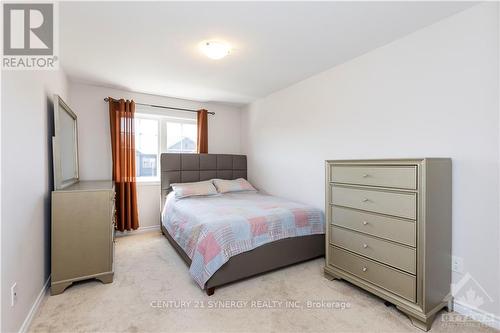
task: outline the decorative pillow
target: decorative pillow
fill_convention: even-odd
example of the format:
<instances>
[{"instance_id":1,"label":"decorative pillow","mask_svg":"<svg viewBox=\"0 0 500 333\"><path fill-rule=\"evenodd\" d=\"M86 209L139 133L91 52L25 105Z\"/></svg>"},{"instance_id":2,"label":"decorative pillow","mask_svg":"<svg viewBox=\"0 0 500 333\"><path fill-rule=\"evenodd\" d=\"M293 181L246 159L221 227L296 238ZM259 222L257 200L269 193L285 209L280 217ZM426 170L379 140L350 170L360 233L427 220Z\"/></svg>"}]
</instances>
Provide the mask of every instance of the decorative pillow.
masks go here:
<instances>
[{"instance_id":1,"label":"decorative pillow","mask_svg":"<svg viewBox=\"0 0 500 333\"><path fill-rule=\"evenodd\" d=\"M213 179L213 182L218 192L221 193L235 192L244 191L257 191L248 181L243 178L237 178L239 179L231 180Z\"/></svg>"},{"instance_id":2,"label":"decorative pillow","mask_svg":"<svg viewBox=\"0 0 500 333\"><path fill-rule=\"evenodd\" d=\"M206 181L187 183L176 183L171 185L177 199L185 198L192 196L205 196L214 195L218 194L218 193L211 180L210 181Z\"/></svg>"}]
</instances>

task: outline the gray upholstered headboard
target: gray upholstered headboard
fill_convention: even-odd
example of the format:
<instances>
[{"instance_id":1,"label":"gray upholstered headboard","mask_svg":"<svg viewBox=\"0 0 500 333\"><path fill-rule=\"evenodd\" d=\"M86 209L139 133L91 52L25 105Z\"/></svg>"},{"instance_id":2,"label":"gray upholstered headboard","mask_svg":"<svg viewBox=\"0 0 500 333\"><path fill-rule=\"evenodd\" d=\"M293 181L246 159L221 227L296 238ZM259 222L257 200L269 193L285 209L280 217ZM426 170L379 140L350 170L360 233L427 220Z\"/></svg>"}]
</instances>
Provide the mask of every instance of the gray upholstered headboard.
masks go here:
<instances>
[{"instance_id":1,"label":"gray upholstered headboard","mask_svg":"<svg viewBox=\"0 0 500 333\"><path fill-rule=\"evenodd\" d=\"M215 154L195 154L163 153L161 156L161 195L162 209L165 198L170 189L170 185L174 183L196 182L197 181L209 180L214 178L227 179L247 178L247 159L245 155Z\"/></svg>"}]
</instances>

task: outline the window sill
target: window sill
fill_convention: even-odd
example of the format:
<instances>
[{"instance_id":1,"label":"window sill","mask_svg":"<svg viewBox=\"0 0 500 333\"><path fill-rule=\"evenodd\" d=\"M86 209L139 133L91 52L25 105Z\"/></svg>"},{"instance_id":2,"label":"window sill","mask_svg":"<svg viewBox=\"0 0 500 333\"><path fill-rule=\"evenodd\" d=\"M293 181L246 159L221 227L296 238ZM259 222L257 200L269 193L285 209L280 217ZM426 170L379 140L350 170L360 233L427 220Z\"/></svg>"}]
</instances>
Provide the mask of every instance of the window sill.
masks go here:
<instances>
[{"instance_id":1,"label":"window sill","mask_svg":"<svg viewBox=\"0 0 500 333\"><path fill-rule=\"evenodd\" d=\"M154 179L156 180L137 180L136 183L139 186L157 186L161 185L161 182L162 181Z\"/></svg>"}]
</instances>

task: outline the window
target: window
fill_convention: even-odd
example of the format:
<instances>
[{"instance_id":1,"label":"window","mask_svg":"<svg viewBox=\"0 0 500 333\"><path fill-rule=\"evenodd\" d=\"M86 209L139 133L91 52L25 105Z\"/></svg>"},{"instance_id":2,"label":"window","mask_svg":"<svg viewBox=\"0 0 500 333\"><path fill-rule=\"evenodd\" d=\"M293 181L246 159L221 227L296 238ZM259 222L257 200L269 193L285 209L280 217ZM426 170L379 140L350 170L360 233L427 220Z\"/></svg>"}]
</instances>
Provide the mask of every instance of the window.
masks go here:
<instances>
[{"instance_id":1,"label":"window","mask_svg":"<svg viewBox=\"0 0 500 333\"><path fill-rule=\"evenodd\" d=\"M136 112L135 119L135 135L136 157L136 176L138 181L159 181L160 177L159 173L160 165L160 154L164 152L173 153L195 153L197 149L197 130L196 119L192 118L187 118L171 117L154 113L146 113L148 109Z\"/></svg>"},{"instance_id":2,"label":"window","mask_svg":"<svg viewBox=\"0 0 500 333\"><path fill-rule=\"evenodd\" d=\"M136 159L136 177L141 178L151 177L156 178L158 177L158 168L159 138L159 132L158 119L152 119L135 117L135 137Z\"/></svg>"},{"instance_id":3,"label":"window","mask_svg":"<svg viewBox=\"0 0 500 333\"><path fill-rule=\"evenodd\" d=\"M196 152L197 144L197 128L196 123L188 122L176 122L167 120L163 123L166 128L166 152L173 153L192 153Z\"/></svg>"}]
</instances>

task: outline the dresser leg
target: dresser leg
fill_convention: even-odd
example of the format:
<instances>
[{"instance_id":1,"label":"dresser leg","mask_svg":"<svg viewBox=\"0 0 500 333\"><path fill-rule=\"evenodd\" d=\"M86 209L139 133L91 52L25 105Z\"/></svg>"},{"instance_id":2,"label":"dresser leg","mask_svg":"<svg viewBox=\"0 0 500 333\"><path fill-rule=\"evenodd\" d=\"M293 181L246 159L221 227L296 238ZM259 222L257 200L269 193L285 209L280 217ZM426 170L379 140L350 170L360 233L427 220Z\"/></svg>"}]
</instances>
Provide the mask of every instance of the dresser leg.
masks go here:
<instances>
[{"instance_id":1,"label":"dresser leg","mask_svg":"<svg viewBox=\"0 0 500 333\"><path fill-rule=\"evenodd\" d=\"M332 273L324 271L324 273L323 274L325 278L331 281L336 280L338 280L342 279L338 276Z\"/></svg>"},{"instance_id":2,"label":"dresser leg","mask_svg":"<svg viewBox=\"0 0 500 333\"><path fill-rule=\"evenodd\" d=\"M52 296L57 295L63 293L65 289L72 285L72 282L63 282L59 283L53 284L51 286L51 294Z\"/></svg>"},{"instance_id":3,"label":"dresser leg","mask_svg":"<svg viewBox=\"0 0 500 333\"><path fill-rule=\"evenodd\" d=\"M435 317L435 315L432 316L426 319L428 320L424 321L423 321L410 315L408 315L408 316L411 321L412 325L422 330L427 332L431 327L434 319Z\"/></svg>"},{"instance_id":4,"label":"dresser leg","mask_svg":"<svg viewBox=\"0 0 500 333\"><path fill-rule=\"evenodd\" d=\"M113 281L113 279L114 273L107 273L109 274L102 275L98 277L95 278L105 284L112 283Z\"/></svg>"}]
</instances>

